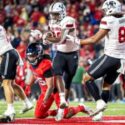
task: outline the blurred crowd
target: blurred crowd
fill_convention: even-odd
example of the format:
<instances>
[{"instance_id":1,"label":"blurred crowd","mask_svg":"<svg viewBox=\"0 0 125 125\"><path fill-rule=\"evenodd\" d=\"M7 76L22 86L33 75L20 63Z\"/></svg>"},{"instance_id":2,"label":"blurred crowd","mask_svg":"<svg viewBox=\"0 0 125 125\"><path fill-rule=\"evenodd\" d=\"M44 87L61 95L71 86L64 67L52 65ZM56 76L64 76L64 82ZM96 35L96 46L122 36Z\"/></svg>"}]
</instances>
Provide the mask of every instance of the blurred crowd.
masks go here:
<instances>
[{"instance_id":1,"label":"blurred crowd","mask_svg":"<svg viewBox=\"0 0 125 125\"><path fill-rule=\"evenodd\" d=\"M25 52L26 46L28 42L28 36L31 29L39 29L42 31L47 30L48 19L49 19L48 13L48 9L49 5L54 1L50 0L20 0L22 1L16 0L1 0L0 3L0 24L4 25L10 38L12 41L13 46L18 49L23 59L24 57L25 59ZM78 34L79 38L84 38L88 37L92 35L98 30L98 26L101 18L103 16L103 12L101 11L101 7L103 0L97 1L99 0L81 0L77 1L73 0L66 0L62 2L64 2L67 8L67 15L71 16L77 19L77 24ZM87 59L89 58L92 59L98 57L101 48L101 44L96 46L87 46L81 47L80 54L82 56Z\"/></svg>"},{"instance_id":2,"label":"blurred crowd","mask_svg":"<svg viewBox=\"0 0 125 125\"><path fill-rule=\"evenodd\" d=\"M48 22L49 18L48 9L50 4L54 1L62 1L60 0L0 0L0 25L2 25L6 28L8 36L8 38L12 40L12 45L17 49L23 59L25 59L25 53L29 40L29 34L32 28L33 29L38 29L42 32L49 29L48 28ZM66 6L67 8L67 15L74 17L76 20L78 36L80 38L86 38L91 36L97 32L98 30L100 21L103 16L103 13L101 9L102 3L106 0L62 0ZM103 46L103 41L101 41L101 42L97 44L92 46L88 45L84 46L81 46L80 51L80 56L84 58L80 60L81 63L81 60L84 62L83 66L86 70L93 60L97 58L101 54ZM84 97L80 97L82 102L87 97L82 95L86 95L86 92L82 92L84 93L78 96L83 96ZM124 5L125 4L125 0L123 0L123 5ZM75 77L73 83L75 83ZM82 83L82 78L80 82ZM77 96L76 101L78 100ZM123 10L125 7L123 6ZM114 101L114 97L112 100ZM82 73L84 74L83 70ZM75 89L76 87L72 88Z\"/></svg>"}]
</instances>

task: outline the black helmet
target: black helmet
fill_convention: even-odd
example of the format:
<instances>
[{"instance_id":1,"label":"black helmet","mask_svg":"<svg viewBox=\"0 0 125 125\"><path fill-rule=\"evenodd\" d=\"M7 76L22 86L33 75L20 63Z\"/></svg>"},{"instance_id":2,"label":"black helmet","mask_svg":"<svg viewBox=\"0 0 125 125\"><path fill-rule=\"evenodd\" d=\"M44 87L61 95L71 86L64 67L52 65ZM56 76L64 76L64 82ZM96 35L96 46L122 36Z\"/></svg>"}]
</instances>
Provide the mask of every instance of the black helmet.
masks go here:
<instances>
[{"instance_id":1,"label":"black helmet","mask_svg":"<svg viewBox=\"0 0 125 125\"><path fill-rule=\"evenodd\" d=\"M30 44L29 44L26 51L26 55L28 60L30 64L34 65L34 66L38 64L39 60L42 58L43 52L43 48L41 44L39 43L32 43Z\"/></svg>"}]
</instances>

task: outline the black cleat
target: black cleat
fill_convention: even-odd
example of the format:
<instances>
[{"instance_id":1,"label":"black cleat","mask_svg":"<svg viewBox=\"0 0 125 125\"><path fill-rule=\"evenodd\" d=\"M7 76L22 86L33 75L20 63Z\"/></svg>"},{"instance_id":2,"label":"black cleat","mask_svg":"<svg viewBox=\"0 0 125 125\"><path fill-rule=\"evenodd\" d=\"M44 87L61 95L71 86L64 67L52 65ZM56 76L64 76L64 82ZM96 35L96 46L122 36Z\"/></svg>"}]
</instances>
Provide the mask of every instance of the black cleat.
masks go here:
<instances>
[{"instance_id":1,"label":"black cleat","mask_svg":"<svg viewBox=\"0 0 125 125\"><path fill-rule=\"evenodd\" d=\"M10 115L6 116L4 116L0 118L0 123L6 123L13 122L15 119L15 114L11 114L13 115L8 116Z\"/></svg>"},{"instance_id":2,"label":"black cleat","mask_svg":"<svg viewBox=\"0 0 125 125\"><path fill-rule=\"evenodd\" d=\"M7 123L11 122L11 118L8 116L6 117L0 118L0 123Z\"/></svg>"}]
</instances>

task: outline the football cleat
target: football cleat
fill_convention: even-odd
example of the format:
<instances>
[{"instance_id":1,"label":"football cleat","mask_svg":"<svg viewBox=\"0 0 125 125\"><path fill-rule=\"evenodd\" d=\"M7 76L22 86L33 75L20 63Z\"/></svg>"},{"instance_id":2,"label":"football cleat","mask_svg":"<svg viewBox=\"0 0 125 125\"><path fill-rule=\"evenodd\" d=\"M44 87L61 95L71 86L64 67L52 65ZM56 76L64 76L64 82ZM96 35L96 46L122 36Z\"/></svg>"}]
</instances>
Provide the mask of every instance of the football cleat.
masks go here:
<instances>
[{"instance_id":1,"label":"football cleat","mask_svg":"<svg viewBox=\"0 0 125 125\"><path fill-rule=\"evenodd\" d=\"M57 121L61 121L63 119L64 115L64 110L62 108L60 111L59 109L56 116L55 117L56 122Z\"/></svg>"},{"instance_id":2,"label":"football cleat","mask_svg":"<svg viewBox=\"0 0 125 125\"><path fill-rule=\"evenodd\" d=\"M33 109L33 106L30 102L30 104L24 107L25 108L21 110L20 113L21 114L23 114L32 109Z\"/></svg>"},{"instance_id":3,"label":"football cleat","mask_svg":"<svg viewBox=\"0 0 125 125\"><path fill-rule=\"evenodd\" d=\"M102 111L100 112L91 119L94 121L101 121L102 120L103 112Z\"/></svg>"},{"instance_id":4,"label":"football cleat","mask_svg":"<svg viewBox=\"0 0 125 125\"><path fill-rule=\"evenodd\" d=\"M90 114L90 116L94 116L98 114L98 113L103 111L107 108L107 104L102 100L101 99L97 101L96 110L96 111Z\"/></svg>"},{"instance_id":5,"label":"football cleat","mask_svg":"<svg viewBox=\"0 0 125 125\"><path fill-rule=\"evenodd\" d=\"M13 114L5 115L4 116L0 118L0 123L6 123L13 122L15 119L15 113L11 113Z\"/></svg>"}]
</instances>

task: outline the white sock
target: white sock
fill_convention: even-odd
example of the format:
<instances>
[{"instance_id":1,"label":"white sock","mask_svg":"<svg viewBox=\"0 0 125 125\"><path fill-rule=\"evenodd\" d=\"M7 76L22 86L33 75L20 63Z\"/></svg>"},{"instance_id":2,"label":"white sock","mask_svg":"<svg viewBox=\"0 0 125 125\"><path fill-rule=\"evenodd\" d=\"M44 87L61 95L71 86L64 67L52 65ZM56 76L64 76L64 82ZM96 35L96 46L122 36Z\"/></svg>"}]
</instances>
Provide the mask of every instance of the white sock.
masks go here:
<instances>
[{"instance_id":1,"label":"white sock","mask_svg":"<svg viewBox=\"0 0 125 125\"><path fill-rule=\"evenodd\" d=\"M9 103L11 104L7 104L7 111L15 111L13 103Z\"/></svg>"},{"instance_id":2,"label":"white sock","mask_svg":"<svg viewBox=\"0 0 125 125\"><path fill-rule=\"evenodd\" d=\"M27 97L22 101L24 101L24 105L27 106L31 105L31 103Z\"/></svg>"},{"instance_id":3,"label":"white sock","mask_svg":"<svg viewBox=\"0 0 125 125\"><path fill-rule=\"evenodd\" d=\"M60 98L60 102L66 102L65 98L65 94L66 93L63 92L59 93Z\"/></svg>"}]
</instances>

